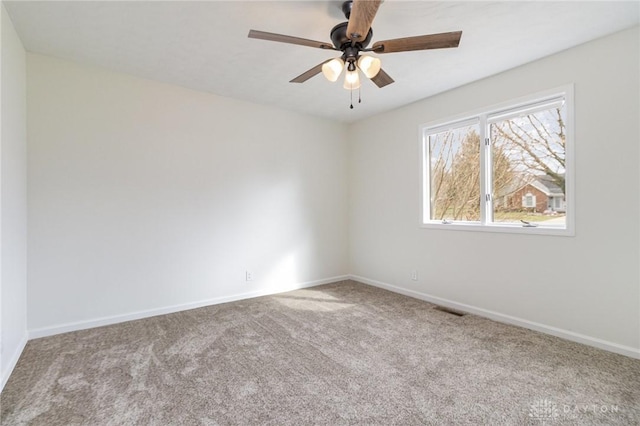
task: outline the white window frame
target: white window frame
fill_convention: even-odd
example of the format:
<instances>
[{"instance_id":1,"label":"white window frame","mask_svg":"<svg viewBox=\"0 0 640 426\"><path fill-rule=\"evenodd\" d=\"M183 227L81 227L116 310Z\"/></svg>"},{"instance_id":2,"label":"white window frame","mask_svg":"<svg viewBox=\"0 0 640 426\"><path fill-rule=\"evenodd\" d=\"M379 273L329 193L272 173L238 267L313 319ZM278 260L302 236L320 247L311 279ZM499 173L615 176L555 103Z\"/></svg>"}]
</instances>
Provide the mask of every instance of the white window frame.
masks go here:
<instances>
[{"instance_id":1,"label":"white window frame","mask_svg":"<svg viewBox=\"0 0 640 426\"><path fill-rule=\"evenodd\" d=\"M574 177L575 173L574 138L574 87L572 83L564 86L487 107L444 120L440 120L421 125L419 131L421 180L420 185L420 227L428 229L466 231L497 232L537 235L575 236L575 190ZM480 155L481 167L480 183L481 201L481 215L479 223L462 221L446 222L430 219L430 176L429 135L480 120L480 140L485 141L488 137L488 130L491 123L512 116L516 110L520 114L528 109L539 110L552 105L563 97L566 109L565 128L566 132L565 141L565 227L545 225L543 221L530 226L525 226L514 223L493 222L493 215L488 176L491 145L482 144Z\"/></svg>"}]
</instances>

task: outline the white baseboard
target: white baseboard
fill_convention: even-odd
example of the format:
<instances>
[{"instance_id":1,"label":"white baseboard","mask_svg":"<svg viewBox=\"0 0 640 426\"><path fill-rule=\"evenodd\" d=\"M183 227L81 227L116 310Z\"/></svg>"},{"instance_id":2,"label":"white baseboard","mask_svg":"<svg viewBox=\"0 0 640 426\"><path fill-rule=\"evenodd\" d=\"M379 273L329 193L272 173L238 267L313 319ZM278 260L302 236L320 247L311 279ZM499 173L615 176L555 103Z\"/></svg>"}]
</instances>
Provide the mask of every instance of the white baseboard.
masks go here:
<instances>
[{"instance_id":1,"label":"white baseboard","mask_svg":"<svg viewBox=\"0 0 640 426\"><path fill-rule=\"evenodd\" d=\"M62 324L54 326L29 330L29 339L34 339L69 332L109 325L161 315L167 314L213 305L247 299L290 291L298 289L307 288L341 281L349 279L349 275L342 275L314 281L299 283L295 283L273 289L267 289L221 297L189 303L176 305L119 315L98 318L90 320Z\"/></svg>"},{"instance_id":2,"label":"white baseboard","mask_svg":"<svg viewBox=\"0 0 640 426\"><path fill-rule=\"evenodd\" d=\"M28 333L25 332L16 349L10 359L9 363L1 373L0 378L0 393L3 389L17 363L28 341Z\"/></svg>"},{"instance_id":3,"label":"white baseboard","mask_svg":"<svg viewBox=\"0 0 640 426\"><path fill-rule=\"evenodd\" d=\"M618 344L593 337L489 310L453 301L356 275L342 275L314 281L292 284L276 289L270 289L238 294L195 302L107 317L30 330L28 334L28 339L34 339L74 331L92 328L145 318L213 305L241 300L321 285L351 279L366 284L436 304L459 310L504 323L518 326L609 351L634 358L640 359L640 349ZM19 348L12 358L10 365L6 372L2 372L1 381L2 388L14 368L27 341L26 335Z\"/></svg>"},{"instance_id":4,"label":"white baseboard","mask_svg":"<svg viewBox=\"0 0 640 426\"><path fill-rule=\"evenodd\" d=\"M473 314L500 322L518 326L594 347L638 359L640 359L640 349L618 344L593 337L550 326L477 307L434 296L424 293L407 289L379 281L356 275L349 275L350 279L369 285L381 288L404 295Z\"/></svg>"}]
</instances>

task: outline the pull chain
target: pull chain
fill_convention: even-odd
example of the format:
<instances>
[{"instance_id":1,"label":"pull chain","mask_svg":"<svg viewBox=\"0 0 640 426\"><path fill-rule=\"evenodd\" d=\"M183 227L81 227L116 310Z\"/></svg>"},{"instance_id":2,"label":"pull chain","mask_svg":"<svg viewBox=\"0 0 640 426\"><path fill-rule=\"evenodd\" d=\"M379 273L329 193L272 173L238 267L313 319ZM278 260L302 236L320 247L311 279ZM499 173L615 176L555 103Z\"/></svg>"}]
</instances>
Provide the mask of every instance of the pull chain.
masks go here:
<instances>
[{"instance_id":1,"label":"pull chain","mask_svg":"<svg viewBox=\"0 0 640 426\"><path fill-rule=\"evenodd\" d=\"M354 109L353 102L353 88L351 88L350 91L350 109ZM360 105L361 101L361 87L359 87L358 90L358 102Z\"/></svg>"}]
</instances>

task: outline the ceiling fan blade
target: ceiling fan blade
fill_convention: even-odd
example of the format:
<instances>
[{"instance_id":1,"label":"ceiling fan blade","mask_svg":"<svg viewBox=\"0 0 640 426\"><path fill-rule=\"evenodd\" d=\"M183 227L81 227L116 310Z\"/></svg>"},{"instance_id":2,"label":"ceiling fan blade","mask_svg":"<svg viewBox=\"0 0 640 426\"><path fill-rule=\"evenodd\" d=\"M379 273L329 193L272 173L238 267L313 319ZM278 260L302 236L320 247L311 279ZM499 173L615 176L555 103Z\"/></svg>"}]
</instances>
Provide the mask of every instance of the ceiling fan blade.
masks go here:
<instances>
[{"instance_id":1,"label":"ceiling fan blade","mask_svg":"<svg viewBox=\"0 0 640 426\"><path fill-rule=\"evenodd\" d=\"M380 88L381 88L385 86L394 82L394 80L382 69L381 68L377 75L370 79L379 87Z\"/></svg>"},{"instance_id":2,"label":"ceiling fan blade","mask_svg":"<svg viewBox=\"0 0 640 426\"><path fill-rule=\"evenodd\" d=\"M311 40L302 38L267 32L254 30L250 30L248 36L250 38L266 40L292 44L331 50L336 50L333 45L329 43Z\"/></svg>"},{"instance_id":3,"label":"ceiling fan blade","mask_svg":"<svg viewBox=\"0 0 640 426\"><path fill-rule=\"evenodd\" d=\"M354 0L352 6L347 28L347 36L350 40L361 41L366 37L379 7L383 0Z\"/></svg>"},{"instance_id":4,"label":"ceiling fan blade","mask_svg":"<svg viewBox=\"0 0 640 426\"><path fill-rule=\"evenodd\" d=\"M322 72L322 66L326 63L330 61L331 60L328 60L323 62L303 73L297 77L291 80L290 83L302 83Z\"/></svg>"},{"instance_id":5,"label":"ceiling fan blade","mask_svg":"<svg viewBox=\"0 0 640 426\"><path fill-rule=\"evenodd\" d=\"M379 41L373 44L372 50L378 53L388 53L409 51L458 47L462 33L462 31L451 32L418 36Z\"/></svg>"}]
</instances>

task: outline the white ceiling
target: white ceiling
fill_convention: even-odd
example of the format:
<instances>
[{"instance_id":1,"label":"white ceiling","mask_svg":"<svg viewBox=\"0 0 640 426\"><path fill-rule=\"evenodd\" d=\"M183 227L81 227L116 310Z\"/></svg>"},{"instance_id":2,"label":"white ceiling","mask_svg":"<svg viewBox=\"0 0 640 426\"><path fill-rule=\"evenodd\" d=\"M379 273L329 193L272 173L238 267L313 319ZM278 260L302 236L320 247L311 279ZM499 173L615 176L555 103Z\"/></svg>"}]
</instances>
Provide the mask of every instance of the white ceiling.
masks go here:
<instances>
[{"instance_id":1,"label":"white ceiling","mask_svg":"<svg viewBox=\"0 0 640 426\"><path fill-rule=\"evenodd\" d=\"M334 25L345 20L340 8L342 1L210 1L206 2L172 1L115 2L107 1L74 2L58 1L4 1L5 5L27 50L80 62L220 95L283 108L346 122L350 122L383 112L517 66L591 40L639 24L640 2L546 1L470 2L385 0L373 24L373 41L417 35L463 30L460 48L380 55L384 69L397 81L381 90L368 80L362 84L362 103L349 110L349 94L340 83L329 83L321 74L302 84L291 84L289 80L330 57L338 56L337 52L246 38L250 28L330 42L329 33Z\"/></svg>"}]
</instances>

